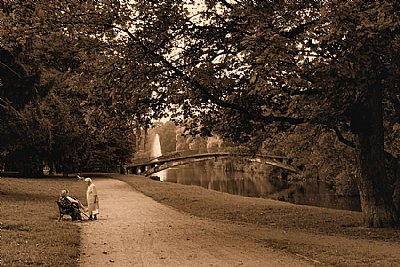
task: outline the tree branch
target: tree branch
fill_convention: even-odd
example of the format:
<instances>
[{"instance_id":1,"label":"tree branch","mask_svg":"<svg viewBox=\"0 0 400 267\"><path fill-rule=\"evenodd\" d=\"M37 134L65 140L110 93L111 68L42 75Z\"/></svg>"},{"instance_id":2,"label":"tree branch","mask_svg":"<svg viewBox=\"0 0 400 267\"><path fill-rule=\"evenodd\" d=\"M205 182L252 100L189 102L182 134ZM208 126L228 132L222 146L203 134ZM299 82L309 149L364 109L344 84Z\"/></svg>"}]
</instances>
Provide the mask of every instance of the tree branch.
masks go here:
<instances>
[{"instance_id":1,"label":"tree branch","mask_svg":"<svg viewBox=\"0 0 400 267\"><path fill-rule=\"evenodd\" d=\"M333 129L335 132L338 138L338 140L344 144L353 148L355 148L355 144L349 140L345 139L344 137L340 131L337 127L334 127Z\"/></svg>"},{"instance_id":2,"label":"tree branch","mask_svg":"<svg viewBox=\"0 0 400 267\"><path fill-rule=\"evenodd\" d=\"M278 33L282 36L288 38L294 38L298 36L298 35L306 31L307 26L314 24L315 24L316 20L311 20L311 21L301 24L298 26L287 32L285 31Z\"/></svg>"},{"instance_id":3,"label":"tree branch","mask_svg":"<svg viewBox=\"0 0 400 267\"><path fill-rule=\"evenodd\" d=\"M0 62L0 64L4 66L4 67L15 75L19 78L22 79L22 76L17 73L17 72L12 69L7 65L2 62Z\"/></svg>"},{"instance_id":4,"label":"tree branch","mask_svg":"<svg viewBox=\"0 0 400 267\"><path fill-rule=\"evenodd\" d=\"M11 102L7 99L0 98L0 108L1 108L5 110L13 113L18 117L23 118L22 114L14 107L12 106Z\"/></svg>"},{"instance_id":5,"label":"tree branch","mask_svg":"<svg viewBox=\"0 0 400 267\"><path fill-rule=\"evenodd\" d=\"M226 1L224 0L220 0L221 4L222 4L226 7L232 10L236 9L235 8L235 7Z\"/></svg>"},{"instance_id":6,"label":"tree branch","mask_svg":"<svg viewBox=\"0 0 400 267\"><path fill-rule=\"evenodd\" d=\"M148 49L129 29L124 29L115 25L108 25L114 28L120 30L125 33L134 41L139 44L144 53L152 56L160 62L164 64L167 68L174 72L177 76L181 78L186 82L192 85L205 99L210 100L215 104L223 108L235 110L246 116L250 120L266 123L279 122L288 123L294 125L302 124L306 121L302 118L285 117L275 116L271 114L267 116L251 113L247 108L232 102L229 102L222 100L209 92L208 88L202 84L198 81L193 79L187 75L180 69L175 66L170 62L163 56L157 53L153 50Z\"/></svg>"}]
</instances>

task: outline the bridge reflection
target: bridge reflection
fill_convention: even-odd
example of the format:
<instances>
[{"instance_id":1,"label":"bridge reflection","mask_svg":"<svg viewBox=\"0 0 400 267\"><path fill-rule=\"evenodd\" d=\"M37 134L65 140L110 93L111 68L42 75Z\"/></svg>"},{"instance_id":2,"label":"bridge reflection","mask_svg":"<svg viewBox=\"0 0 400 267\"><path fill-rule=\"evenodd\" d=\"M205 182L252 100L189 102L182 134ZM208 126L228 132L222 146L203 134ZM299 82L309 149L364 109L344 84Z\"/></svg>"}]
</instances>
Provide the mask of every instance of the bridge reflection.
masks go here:
<instances>
[{"instance_id":1,"label":"bridge reflection","mask_svg":"<svg viewBox=\"0 0 400 267\"><path fill-rule=\"evenodd\" d=\"M287 170L294 173L300 173L300 170L289 164L290 160L286 157L269 155L254 155L234 153L224 152L220 152L218 153L206 153L183 156L171 157L167 157L163 156L146 161L133 163L127 166L127 173L148 176L166 169L178 166L206 160L215 160L219 158L232 158L239 157L251 162L270 165Z\"/></svg>"}]
</instances>

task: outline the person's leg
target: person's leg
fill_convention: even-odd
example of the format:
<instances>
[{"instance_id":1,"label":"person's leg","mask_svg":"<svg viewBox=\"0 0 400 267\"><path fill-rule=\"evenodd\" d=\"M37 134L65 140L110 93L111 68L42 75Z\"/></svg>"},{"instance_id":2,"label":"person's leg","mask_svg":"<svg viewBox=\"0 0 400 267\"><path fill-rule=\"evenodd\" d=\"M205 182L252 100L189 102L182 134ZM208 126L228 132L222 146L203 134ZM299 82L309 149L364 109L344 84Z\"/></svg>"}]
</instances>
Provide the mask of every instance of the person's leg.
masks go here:
<instances>
[{"instance_id":1,"label":"person's leg","mask_svg":"<svg viewBox=\"0 0 400 267\"><path fill-rule=\"evenodd\" d=\"M81 220L80 212L79 207L78 209L75 205L73 208L73 216L72 216L74 221L77 220Z\"/></svg>"},{"instance_id":2,"label":"person's leg","mask_svg":"<svg viewBox=\"0 0 400 267\"><path fill-rule=\"evenodd\" d=\"M71 217L72 221L76 221L77 219L76 213L74 210L71 214Z\"/></svg>"},{"instance_id":3,"label":"person's leg","mask_svg":"<svg viewBox=\"0 0 400 267\"><path fill-rule=\"evenodd\" d=\"M80 221L82 220L82 218L81 214L79 210L77 210L76 213L76 219Z\"/></svg>"}]
</instances>

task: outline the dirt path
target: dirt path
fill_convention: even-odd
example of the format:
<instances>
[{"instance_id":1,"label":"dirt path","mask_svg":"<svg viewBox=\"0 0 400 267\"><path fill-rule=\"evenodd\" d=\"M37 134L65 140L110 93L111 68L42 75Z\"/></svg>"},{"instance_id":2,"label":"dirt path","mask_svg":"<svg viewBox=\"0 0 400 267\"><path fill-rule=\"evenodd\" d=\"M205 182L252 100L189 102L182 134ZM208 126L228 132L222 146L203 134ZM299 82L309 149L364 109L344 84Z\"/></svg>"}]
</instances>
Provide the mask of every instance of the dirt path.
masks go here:
<instances>
[{"instance_id":1,"label":"dirt path","mask_svg":"<svg viewBox=\"0 0 400 267\"><path fill-rule=\"evenodd\" d=\"M305 259L300 255L291 255L266 247L255 234L254 229L248 226L207 220L184 214L165 206L134 190L124 182L112 179L95 179L95 183L99 192L101 213L97 221L82 222L81 239L82 252L80 261L82 266L149 266L153 267L162 266L256 266L313 266L311 259ZM279 234L285 236L284 232Z\"/></svg>"}]
</instances>

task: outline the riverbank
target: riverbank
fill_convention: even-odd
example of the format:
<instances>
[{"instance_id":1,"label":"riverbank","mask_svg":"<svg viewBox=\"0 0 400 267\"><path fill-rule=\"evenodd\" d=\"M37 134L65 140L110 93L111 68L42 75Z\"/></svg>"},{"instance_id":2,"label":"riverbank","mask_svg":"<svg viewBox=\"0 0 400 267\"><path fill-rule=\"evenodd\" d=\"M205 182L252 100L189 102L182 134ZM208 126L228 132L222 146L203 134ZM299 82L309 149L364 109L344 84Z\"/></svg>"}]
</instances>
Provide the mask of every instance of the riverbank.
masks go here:
<instances>
[{"instance_id":1,"label":"riverbank","mask_svg":"<svg viewBox=\"0 0 400 267\"><path fill-rule=\"evenodd\" d=\"M400 256L395 256L400 248L400 230L390 229L369 229L361 226L361 213L348 211L296 205L267 199L242 197L205 189L200 187L155 181L145 177L133 175L116 175L112 177L126 182L137 190L161 203L172 207L178 210L198 217L231 222L235 224L246 224L270 229L277 233L285 233L269 238L261 238L260 242L265 246L296 255L301 255L325 266L400 266Z\"/></svg>"},{"instance_id":2,"label":"riverbank","mask_svg":"<svg viewBox=\"0 0 400 267\"><path fill-rule=\"evenodd\" d=\"M133 175L119 175L113 177L124 181L139 191L159 202L196 216L220 220L228 220L240 223L248 223L260 225L270 225L275 227L296 229L299 230L306 230L313 233L338 234L346 236L363 237L369 237L375 240L390 241L396 241L400 242L400 230L386 229L374 229L362 227L361 222L361 213L350 211L323 208L301 205L295 205L285 202L261 198L244 197L205 189L201 187L184 185L173 183L168 183L155 181L146 177Z\"/></svg>"}]
</instances>

